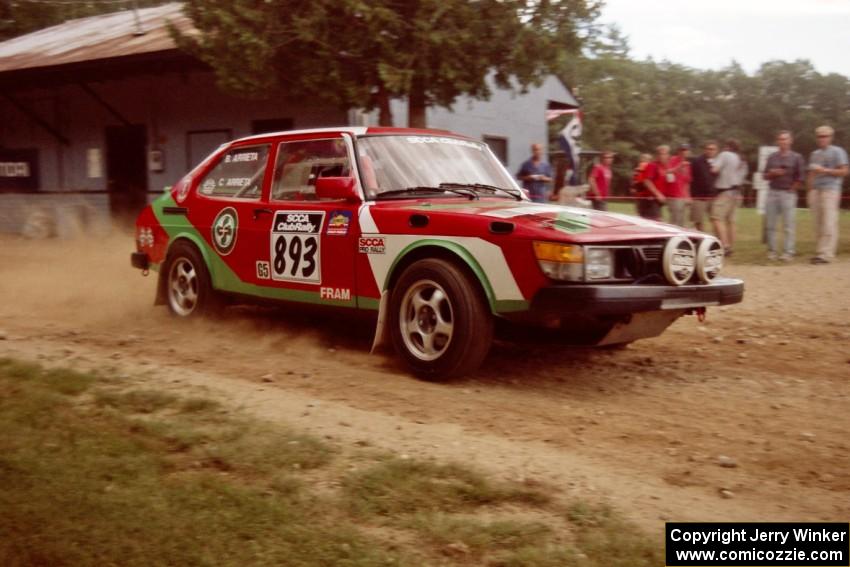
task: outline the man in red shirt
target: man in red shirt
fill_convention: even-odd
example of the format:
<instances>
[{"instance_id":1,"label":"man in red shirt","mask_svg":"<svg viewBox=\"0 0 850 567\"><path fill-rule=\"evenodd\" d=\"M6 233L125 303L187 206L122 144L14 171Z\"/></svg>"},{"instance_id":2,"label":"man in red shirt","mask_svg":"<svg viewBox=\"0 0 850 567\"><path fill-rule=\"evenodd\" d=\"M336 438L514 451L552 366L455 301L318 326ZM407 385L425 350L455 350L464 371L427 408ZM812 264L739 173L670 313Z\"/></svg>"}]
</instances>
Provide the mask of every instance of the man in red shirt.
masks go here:
<instances>
[{"instance_id":1,"label":"man in red shirt","mask_svg":"<svg viewBox=\"0 0 850 567\"><path fill-rule=\"evenodd\" d=\"M589 182L590 188L588 192L588 196L592 201L594 210L607 210L607 204L606 200L609 194L612 175L611 165L615 156L609 151L604 151L601 156L601 162L594 165L589 178Z\"/></svg>"},{"instance_id":2,"label":"man in red shirt","mask_svg":"<svg viewBox=\"0 0 850 567\"><path fill-rule=\"evenodd\" d=\"M692 178L689 158L690 147L686 144L681 144L678 149L676 155L671 157L669 163L675 174L675 180L672 184L668 184L665 194L669 223L685 227L685 223L687 207L691 199L690 194L690 185Z\"/></svg>"},{"instance_id":3,"label":"man in red shirt","mask_svg":"<svg viewBox=\"0 0 850 567\"><path fill-rule=\"evenodd\" d=\"M676 182L676 175L675 170L670 164L670 151L668 145L661 145L656 148L656 159L647 165L643 177L643 190L638 193L638 212L641 217L657 220L661 220L661 207L666 201L665 194L670 191L668 186Z\"/></svg>"}]
</instances>

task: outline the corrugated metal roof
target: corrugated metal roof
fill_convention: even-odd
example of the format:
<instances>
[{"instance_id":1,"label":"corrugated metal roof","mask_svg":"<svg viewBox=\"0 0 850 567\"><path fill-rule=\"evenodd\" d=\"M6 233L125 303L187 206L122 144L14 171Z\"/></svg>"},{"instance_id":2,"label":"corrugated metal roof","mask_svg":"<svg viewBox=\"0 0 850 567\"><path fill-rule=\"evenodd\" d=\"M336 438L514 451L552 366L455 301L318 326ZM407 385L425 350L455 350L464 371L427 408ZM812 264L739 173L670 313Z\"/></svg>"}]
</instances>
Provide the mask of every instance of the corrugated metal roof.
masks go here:
<instances>
[{"instance_id":1,"label":"corrugated metal roof","mask_svg":"<svg viewBox=\"0 0 850 567\"><path fill-rule=\"evenodd\" d=\"M178 29L185 32L193 29L191 21L182 11L183 5L179 1L158 6L136 10L144 35L136 35L139 28L135 13L131 10L117 12L69 21L0 43L0 73L13 70L30 69L175 49L175 44L169 33L167 25L169 21Z\"/></svg>"}]
</instances>

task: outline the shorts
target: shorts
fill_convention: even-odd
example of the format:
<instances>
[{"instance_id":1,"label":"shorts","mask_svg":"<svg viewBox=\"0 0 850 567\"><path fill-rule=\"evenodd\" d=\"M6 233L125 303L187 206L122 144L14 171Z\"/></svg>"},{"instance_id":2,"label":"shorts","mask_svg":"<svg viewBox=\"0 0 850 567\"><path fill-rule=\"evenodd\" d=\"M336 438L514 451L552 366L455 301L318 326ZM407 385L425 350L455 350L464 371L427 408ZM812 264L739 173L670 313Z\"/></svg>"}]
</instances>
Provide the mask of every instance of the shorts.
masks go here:
<instances>
[{"instance_id":1,"label":"shorts","mask_svg":"<svg viewBox=\"0 0 850 567\"><path fill-rule=\"evenodd\" d=\"M709 211L712 200L699 198L694 198L691 203L690 220L697 225L703 223Z\"/></svg>"},{"instance_id":2,"label":"shorts","mask_svg":"<svg viewBox=\"0 0 850 567\"><path fill-rule=\"evenodd\" d=\"M710 216L711 220L716 221L734 222L735 214L741 200L741 195L739 189L728 189L720 192L716 198L712 202L710 212Z\"/></svg>"}]
</instances>

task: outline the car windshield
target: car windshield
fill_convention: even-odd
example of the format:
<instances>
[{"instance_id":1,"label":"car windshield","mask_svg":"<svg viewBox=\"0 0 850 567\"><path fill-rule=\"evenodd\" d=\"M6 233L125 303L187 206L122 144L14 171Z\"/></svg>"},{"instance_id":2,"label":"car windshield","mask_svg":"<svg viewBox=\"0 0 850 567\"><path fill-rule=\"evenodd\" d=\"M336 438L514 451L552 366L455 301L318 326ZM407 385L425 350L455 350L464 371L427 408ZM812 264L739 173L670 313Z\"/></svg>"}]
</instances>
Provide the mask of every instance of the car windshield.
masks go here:
<instances>
[{"instance_id":1,"label":"car windshield","mask_svg":"<svg viewBox=\"0 0 850 567\"><path fill-rule=\"evenodd\" d=\"M359 168L366 195L369 199L394 196L403 196L408 189L411 195L428 193L428 188L433 188L433 193L457 198L459 192L446 189L468 186L470 191L486 191L487 196L510 198L519 194L518 186L489 150L485 144L457 138L431 135L379 135L359 138L357 145ZM508 192L493 191L494 187L508 190Z\"/></svg>"}]
</instances>

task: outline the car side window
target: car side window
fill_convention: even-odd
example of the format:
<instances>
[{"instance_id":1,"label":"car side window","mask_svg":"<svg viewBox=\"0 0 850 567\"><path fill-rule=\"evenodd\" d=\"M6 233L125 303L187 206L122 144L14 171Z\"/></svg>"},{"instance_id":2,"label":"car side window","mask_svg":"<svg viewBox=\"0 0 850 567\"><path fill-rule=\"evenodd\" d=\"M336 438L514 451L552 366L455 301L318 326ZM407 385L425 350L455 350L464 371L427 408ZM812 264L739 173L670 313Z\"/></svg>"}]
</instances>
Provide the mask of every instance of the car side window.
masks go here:
<instances>
[{"instance_id":1,"label":"car side window","mask_svg":"<svg viewBox=\"0 0 850 567\"><path fill-rule=\"evenodd\" d=\"M345 141L341 138L285 142L280 144L275 165L271 196L272 200L317 200L315 189L316 180L320 177L347 177L351 175L349 156Z\"/></svg>"},{"instance_id":2,"label":"car side window","mask_svg":"<svg viewBox=\"0 0 850 567\"><path fill-rule=\"evenodd\" d=\"M270 145L265 145L234 148L225 153L213 169L209 171L199 183L199 192L203 195L217 197L252 199L258 199L261 194Z\"/></svg>"}]
</instances>

